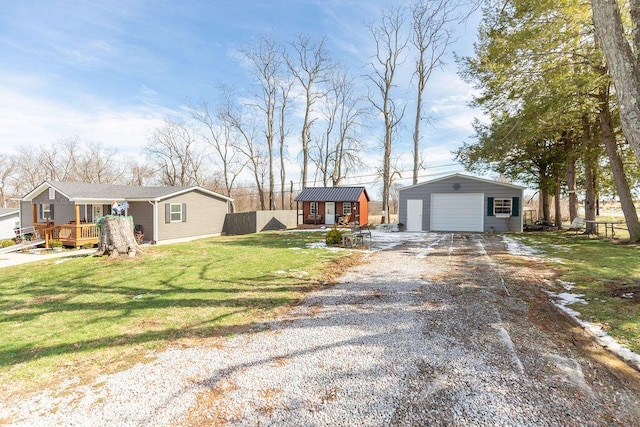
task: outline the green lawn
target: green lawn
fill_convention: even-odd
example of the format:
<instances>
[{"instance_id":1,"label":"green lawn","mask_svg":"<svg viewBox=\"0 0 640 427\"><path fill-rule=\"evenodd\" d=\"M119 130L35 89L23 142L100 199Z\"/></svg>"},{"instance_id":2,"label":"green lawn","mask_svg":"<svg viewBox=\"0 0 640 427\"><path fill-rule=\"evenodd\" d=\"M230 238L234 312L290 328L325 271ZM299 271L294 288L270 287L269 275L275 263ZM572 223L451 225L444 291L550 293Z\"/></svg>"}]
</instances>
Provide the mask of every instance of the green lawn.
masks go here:
<instances>
[{"instance_id":1,"label":"green lawn","mask_svg":"<svg viewBox=\"0 0 640 427\"><path fill-rule=\"evenodd\" d=\"M339 263L348 253L306 248L306 243L324 241L324 233L287 232L207 239L181 244L150 247L138 258L117 260L91 257L68 259L63 262L45 261L0 270L0 382L7 384L30 384L34 387L62 380L65 376L118 370L144 359L149 350L209 338L250 331L257 327L256 322L270 318L280 309L288 307L339 269Z\"/></svg>"},{"instance_id":2,"label":"green lawn","mask_svg":"<svg viewBox=\"0 0 640 427\"><path fill-rule=\"evenodd\" d=\"M581 313L582 319L599 324L612 336L635 352L640 352L640 245L625 244L620 242L565 233L548 232L550 233L528 233L510 236L534 248L541 250L561 272L560 279L576 284L571 293L584 294L587 305L577 304L571 307Z\"/></svg>"}]
</instances>

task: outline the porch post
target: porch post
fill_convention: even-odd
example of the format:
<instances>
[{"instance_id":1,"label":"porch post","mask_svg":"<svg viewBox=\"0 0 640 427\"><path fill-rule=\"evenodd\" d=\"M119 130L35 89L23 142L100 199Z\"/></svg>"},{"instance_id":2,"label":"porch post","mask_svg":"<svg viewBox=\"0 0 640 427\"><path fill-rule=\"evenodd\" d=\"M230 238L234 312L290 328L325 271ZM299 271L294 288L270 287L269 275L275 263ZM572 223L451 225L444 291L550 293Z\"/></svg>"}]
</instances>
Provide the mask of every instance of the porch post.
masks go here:
<instances>
[{"instance_id":1,"label":"porch post","mask_svg":"<svg viewBox=\"0 0 640 427\"><path fill-rule=\"evenodd\" d=\"M80 223L80 206L77 204L74 205L75 209L75 223L77 227Z\"/></svg>"},{"instance_id":2,"label":"porch post","mask_svg":"<svg viewBox=\"0 0 640 427\"><path fill-rule=\"evenodd\" d=\"M32 204L32 218L34 226L36 223L37 225L38 219L38 214L37 216L38 211L37 204Z\"/></svg>"}]
</instances>

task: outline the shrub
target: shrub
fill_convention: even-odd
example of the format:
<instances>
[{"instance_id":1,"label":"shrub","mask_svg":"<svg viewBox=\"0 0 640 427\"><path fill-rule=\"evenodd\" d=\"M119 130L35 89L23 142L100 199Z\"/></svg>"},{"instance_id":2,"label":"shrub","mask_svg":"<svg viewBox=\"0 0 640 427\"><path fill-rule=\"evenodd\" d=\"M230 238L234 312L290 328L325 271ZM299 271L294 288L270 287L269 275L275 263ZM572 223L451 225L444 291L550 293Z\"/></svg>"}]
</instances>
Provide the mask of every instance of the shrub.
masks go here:
<instances>
[{"instance_id":1,"label":"shrub","mask_svg":"<svg viewBox=\"0 0 640 427\"><path fill-rule=\"evenodd\" d=\"M12 246L16 244L14 240L2 240L4 241L0 241L0 247L3 248Z\"/></svg>"},{"instance_id":2,"label":"shrub","mask_svg":"<svg viewBox=\"0 0 640 427\"><path fill-rule=\"evenodd\" d=\"M90 249L94 248L94 244L92 243L86 243L82 245L82 248L85 249Z\"/></svg>"},{"instance_id":3,"label":"shrub","mask_svg":"<svg viewBox=\"0 0 640 427\"><path fill-rule=\"evenodd\" d=\"M60 248L62 247L62 243L60 240L56 240L54 239L49 241L49 247L52 248Z\"/></svg>"},{"instance_id":4,"label":"shrub","mask_svg":"<svg viewBox=\"0 0 640 427\"><path fill-rule=\"evenodd\" d=\"M337 229L338 228L334 228L328 232L326 238L326 244L329 245L337 245L342 243L342 238L343 232Z\"/></svg>"}]
</instances>

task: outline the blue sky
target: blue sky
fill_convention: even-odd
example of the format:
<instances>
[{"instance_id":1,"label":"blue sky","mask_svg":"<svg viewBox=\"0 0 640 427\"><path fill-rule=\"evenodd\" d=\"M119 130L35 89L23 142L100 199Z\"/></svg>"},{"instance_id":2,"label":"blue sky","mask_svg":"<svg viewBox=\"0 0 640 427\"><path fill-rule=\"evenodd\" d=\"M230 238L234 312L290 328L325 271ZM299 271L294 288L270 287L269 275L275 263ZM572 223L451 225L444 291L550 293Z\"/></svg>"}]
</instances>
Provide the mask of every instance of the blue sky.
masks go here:
<instances>
[{"instance_id":1,"label":"blue sky","mask_svg":"<svg viewBox=\"0 0 640 427\"><path fill-rule=\"evenodd\" d=\"M116 148L124 155L137 156L151 133L165 117L184 115L184 105L191 100L205 99L213 104L218 84L243 85L249 77L234 53L249 44L263 33L269 33L284 41L291 41L301 32L316 38L326 36L331 56L347 65L355 77L365 74L373 45L365 23L376 23L388 1L313 0L119 1L27 1L4 1L0 19L0 153L12 152L19 147L33 147L72 137ZM463 170L453 162L450 152L472 135L471 122L476 113L467 107L473 90L457 76L453 56L449 54L447 67L434 75L428 89L426 106L433 124L424 128L428 175ZM475 15L468 23L456 25L457 42L451 50L463 55L471 55L478 21ZM403 164L411 165L408 130L397 148ZM366 154L374 162L379 155L377 134L373 129ZM291 142L291 164L296 165L295 142ZM411 129L410 108L407 113L407 129ZM410 103L412 95L408 90L406 96ZM300 133L292 129L292 136Z\"/></svg>"}]
</instances>

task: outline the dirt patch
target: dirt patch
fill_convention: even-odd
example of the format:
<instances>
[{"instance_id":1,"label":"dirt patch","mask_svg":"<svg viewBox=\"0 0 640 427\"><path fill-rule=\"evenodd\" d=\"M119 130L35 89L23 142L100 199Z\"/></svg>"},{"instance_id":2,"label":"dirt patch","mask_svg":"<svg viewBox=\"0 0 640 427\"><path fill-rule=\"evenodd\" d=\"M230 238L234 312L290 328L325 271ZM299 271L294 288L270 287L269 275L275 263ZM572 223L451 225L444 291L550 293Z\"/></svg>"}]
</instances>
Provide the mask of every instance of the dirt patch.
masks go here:
<instances>
[{"instance_id":1,"label":"dirt patch","mask_svg":"<svg viewBox=\"0 0 640 427\"><path fill-rule=\"evenodd\" d=\"M629 300L636 304L640 304L640 282L631 280L623 282L619 281L612 281L605 284L608 291L608 295L611 297L621 298Z\"/></svg>"}]
</instances>

